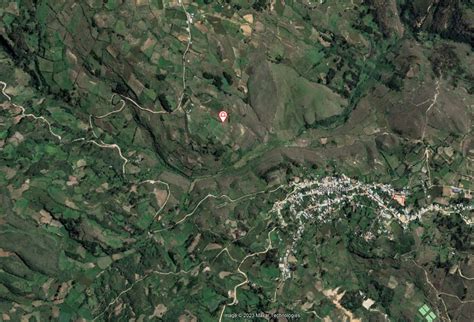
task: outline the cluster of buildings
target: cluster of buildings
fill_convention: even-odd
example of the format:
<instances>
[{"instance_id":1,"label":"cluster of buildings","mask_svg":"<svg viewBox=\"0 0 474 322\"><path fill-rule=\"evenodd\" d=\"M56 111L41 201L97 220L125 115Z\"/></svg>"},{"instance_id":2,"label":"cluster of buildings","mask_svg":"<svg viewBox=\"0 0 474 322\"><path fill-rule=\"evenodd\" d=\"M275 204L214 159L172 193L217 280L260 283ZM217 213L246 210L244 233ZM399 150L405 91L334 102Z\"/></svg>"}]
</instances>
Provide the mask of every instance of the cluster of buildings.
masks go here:
<instances>
[{"instance_id":1,"label":"cluster of buildings","mask_svg":"<svg viewBox=\"0 0 474 322\"><path fill-rule=\"evenodd\" d=\"M390 223L393 219L397 220L405 227L411 220L421 219L424 214L431 212L439 212L444 214L461 213L466 210L473 210L472 205L431 204L420 209L413 209L413 207L405 207L408 191L397 191L388 184L366 183L344 176L337 177L326 177L314 180L301 180L297 178L289 187L291 191L284 199L275 203L270 212L275 213L281 227L288 231L289 223L297 226L291 233L291 240L279 262L282 279L285 280L291 277L291 264L296 263L297 246L305 230L306 225L318 222L326 222L337 219L338 211L343 207L349 205L356 208L363 207L372 208L377 214L377 222ZM470 192L461 188L449 187L443 187L443 195L450 196L462 193L466 196L471 196ZM471 222L469 218L463 218L467 224ZM369 233L374 236L379 232L370 231Z\"/></svg>"}]
</instances>

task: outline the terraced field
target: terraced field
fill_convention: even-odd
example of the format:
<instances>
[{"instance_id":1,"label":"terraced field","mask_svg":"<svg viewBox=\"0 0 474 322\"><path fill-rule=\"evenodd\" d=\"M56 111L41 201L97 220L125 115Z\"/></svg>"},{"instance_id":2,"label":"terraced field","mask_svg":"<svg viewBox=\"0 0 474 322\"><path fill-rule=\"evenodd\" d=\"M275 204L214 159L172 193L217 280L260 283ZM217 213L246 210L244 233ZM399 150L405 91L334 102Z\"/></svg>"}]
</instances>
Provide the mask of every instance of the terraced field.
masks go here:
<instances>
[{"instance_id":1,"label":"terraced field","mask_svg":"<svg viewBox=\"0 0 474 322\"><path fill-rule=\"evenodd\" d=\"M471 321L474 301L473 208L472 194L474 146L472 134L474 64L472 50L474 6L468 1L282 1L249 0L21 1L0 4L0 316L2 321L146 321L225 321L250 319L424 321L433 318L445 321ZM226 111L229 117L222 123L218 112Z\"/></svg>"}]
</instances>

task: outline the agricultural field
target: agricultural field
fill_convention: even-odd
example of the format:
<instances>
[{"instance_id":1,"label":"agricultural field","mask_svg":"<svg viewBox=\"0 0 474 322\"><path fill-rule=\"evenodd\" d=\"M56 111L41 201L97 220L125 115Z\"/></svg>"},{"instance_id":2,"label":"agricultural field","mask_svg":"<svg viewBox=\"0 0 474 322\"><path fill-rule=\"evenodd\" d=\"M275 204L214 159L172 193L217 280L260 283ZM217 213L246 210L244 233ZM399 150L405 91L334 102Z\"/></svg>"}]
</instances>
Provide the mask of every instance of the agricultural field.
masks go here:
<instances>
[{"instance_id":1,"label":"agricultural field","mask_svg":"<svg viewBox=\"0 0 474 322\"><path fill-rule=\"evenodd\" d=\"M84 1L6 0L0 4L0 321L471 321L474 314L474 132L474 5L473 1L397 0L88 0Z\"/></svg>"}]
</instances>

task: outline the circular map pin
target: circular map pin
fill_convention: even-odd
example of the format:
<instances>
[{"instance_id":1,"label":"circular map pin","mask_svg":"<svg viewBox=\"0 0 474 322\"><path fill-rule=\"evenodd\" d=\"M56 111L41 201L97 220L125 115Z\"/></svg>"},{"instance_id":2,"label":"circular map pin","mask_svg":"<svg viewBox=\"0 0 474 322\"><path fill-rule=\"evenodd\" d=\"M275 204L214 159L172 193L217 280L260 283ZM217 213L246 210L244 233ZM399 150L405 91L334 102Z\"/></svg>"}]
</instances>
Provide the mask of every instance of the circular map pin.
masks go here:
<instances>
[{"instance_id":1,"label":"circular map pin","mask_svg":"<svg viewBox=\"0 0 474 322\"><path fill-rule=\"evenodd\" d=\"M219 118L223 124L225 122L228 116L227 112L225 111L220 111L219 114Z\"/></svg>"}]
</instances>

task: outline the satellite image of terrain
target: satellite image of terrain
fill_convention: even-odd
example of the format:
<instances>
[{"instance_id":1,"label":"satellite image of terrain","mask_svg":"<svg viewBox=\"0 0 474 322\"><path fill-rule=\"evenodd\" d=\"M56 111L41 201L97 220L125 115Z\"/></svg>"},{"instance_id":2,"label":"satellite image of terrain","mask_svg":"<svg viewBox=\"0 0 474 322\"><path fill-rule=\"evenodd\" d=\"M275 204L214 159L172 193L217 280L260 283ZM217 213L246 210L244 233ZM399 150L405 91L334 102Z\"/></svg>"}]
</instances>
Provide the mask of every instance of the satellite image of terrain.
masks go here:
<instances>
[{"instance_id":1,"label":"satellite image of terrain","mask_svg":"<svg viewBox=\"0 0 474 322\"><path fill-rule=\"evenodd\" d=\"M0 321L419 321L474 321L474 51L474 0L1 0L0 5Z\"/></svg>"}]
</instances>

